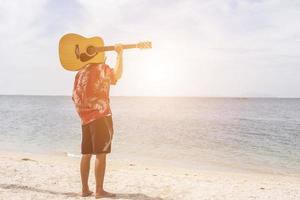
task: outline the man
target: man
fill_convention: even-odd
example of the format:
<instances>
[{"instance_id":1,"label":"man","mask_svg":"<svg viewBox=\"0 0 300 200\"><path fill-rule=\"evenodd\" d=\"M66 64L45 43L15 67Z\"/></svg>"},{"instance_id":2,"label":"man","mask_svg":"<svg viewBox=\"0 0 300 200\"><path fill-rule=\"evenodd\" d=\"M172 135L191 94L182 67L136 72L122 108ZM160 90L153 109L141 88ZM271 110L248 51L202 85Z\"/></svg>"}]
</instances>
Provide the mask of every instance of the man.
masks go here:
<instances>
[{"instance_id":1,"label":"man","mask_svg":"<svg viewBox=\"0 0 300 200\"><path fill-rule=\"evenodd\" d=\"M103 186L106 164L106 154L111 153L111 144L113 136L113 130L112 113L110 108L109 95L110 85L116 85L117 80L121 78L123 67L123 57L122 59L123 48L121 44L115 45L115 51L118 53L116 65L114 69L103 63L97 63L89 64L79 71L76 75L74 85L72 98L74 102L77 111L81 119L82 125L82 137L81 150L82 156L80 166L82 186L82 197L91 196L93 192L89 188L88 181L91 156L96 154L95 165L95 173L96 185L95 198L99 198L112 197L116 196L115 194L105 191Z\"/></svg>"}]
</instances>

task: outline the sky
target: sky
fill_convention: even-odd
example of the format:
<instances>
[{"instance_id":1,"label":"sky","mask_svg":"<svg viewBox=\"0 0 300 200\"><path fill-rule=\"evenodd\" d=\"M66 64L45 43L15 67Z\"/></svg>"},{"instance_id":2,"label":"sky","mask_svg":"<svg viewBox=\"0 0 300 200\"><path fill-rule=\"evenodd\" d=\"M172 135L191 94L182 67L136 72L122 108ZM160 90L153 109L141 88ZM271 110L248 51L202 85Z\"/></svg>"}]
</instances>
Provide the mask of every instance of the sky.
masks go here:
<instances>
[{"instance_id":1,"label":"sky","mask_svg":"<svg viewBox=\"0 0 300 200\"><path fill-rule=\"evenodd\" d=\"M153 0L48 0L0 0L0 35L2 40L0 47L1 62L0 69L0 94L43 95L71 95L74 79L76 72L66 71L60 65L58 54L58 41L66 33L77 33L87 37L99 36L103 38L106 45L112 45L116 43L134 43L147 40L152 41L153 48L149 50L143 50L133 49L124 51L124 69L122 77L115 86L110 87L112 96L193 96L248 97L300 97L300 1L292 0L209 0L186 0L182 1L170 0L161 1ZM113 68L116 60L116 53L110 51L107 55L107 63Z\"/></svg>"}]
</instances>

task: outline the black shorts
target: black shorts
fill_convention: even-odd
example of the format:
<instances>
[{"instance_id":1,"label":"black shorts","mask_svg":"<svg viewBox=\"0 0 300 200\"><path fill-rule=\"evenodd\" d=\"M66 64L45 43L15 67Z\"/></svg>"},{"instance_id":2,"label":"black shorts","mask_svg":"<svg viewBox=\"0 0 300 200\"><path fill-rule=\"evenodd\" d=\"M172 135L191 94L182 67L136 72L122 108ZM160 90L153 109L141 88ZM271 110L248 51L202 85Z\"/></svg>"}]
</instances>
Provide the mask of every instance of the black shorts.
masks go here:
<instances>
[{"instance_id":1,"label":"black shorts","mask_svg":"<svg viewBox=\"0 0 300 200\"><path fill-rule=\"evenodd\" d=\"M84 154L91 154L110 153L111 151L111 144L113 136L113 126L112 117L110 116L105 116L107 117L102 117L91 122L85 125L82 125L82 134L81 153Z\"/></svg>"}]
</instances>

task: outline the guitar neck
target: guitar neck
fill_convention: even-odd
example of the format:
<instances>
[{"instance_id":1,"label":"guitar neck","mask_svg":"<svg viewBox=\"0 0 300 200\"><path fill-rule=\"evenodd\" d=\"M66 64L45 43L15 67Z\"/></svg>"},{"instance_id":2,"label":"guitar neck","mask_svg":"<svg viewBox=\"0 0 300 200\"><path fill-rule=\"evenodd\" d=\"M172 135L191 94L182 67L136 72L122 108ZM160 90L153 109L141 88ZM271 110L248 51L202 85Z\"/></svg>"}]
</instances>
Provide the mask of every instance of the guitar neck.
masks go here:
<instances>
[{"instance_id":1,"label":"guitar neck","mask_svg":"<svg viewBox=\"0 0 300 200\"><path fill-rule=\"evenodd\" d=\"M110 51L114 51L115 49L115 47L113 46L105 46L101 47L97 47L97 52ZM127 45L122 45L123 47L123 49L128 49L137 48L137 44L125 44Z\"/></svg>"}]
</instances>

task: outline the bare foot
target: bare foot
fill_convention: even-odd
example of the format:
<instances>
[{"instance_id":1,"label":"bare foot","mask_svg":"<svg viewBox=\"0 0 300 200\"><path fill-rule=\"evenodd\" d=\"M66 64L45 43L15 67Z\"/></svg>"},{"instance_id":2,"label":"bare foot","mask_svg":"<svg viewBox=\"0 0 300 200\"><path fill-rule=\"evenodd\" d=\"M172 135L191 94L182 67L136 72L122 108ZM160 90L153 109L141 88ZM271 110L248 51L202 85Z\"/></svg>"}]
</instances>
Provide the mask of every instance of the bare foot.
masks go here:
<instances>
[{"instance_id":1,"label":"bare foot","mask_svg":"<svg viewBox=\"0 0 300 200\"><path fill-rule=\"evenodd\" d=\"M95 197L96 199L103 198L116 197L116 194L108 192L107 192L103 190L101 193L96 193Z\"/></svg>"},{"instance_id":2,"label":"bare foot","mask_svg":"<svg viewBox=\"0 0 300 200\"><path fill-rule=\"evenodd\" d=\"M84 191L86 192L82 192L81 195L83 197L87 197L92 195L94 193L91 191Z\"/></svg>"}]
</instances>

